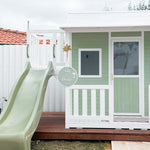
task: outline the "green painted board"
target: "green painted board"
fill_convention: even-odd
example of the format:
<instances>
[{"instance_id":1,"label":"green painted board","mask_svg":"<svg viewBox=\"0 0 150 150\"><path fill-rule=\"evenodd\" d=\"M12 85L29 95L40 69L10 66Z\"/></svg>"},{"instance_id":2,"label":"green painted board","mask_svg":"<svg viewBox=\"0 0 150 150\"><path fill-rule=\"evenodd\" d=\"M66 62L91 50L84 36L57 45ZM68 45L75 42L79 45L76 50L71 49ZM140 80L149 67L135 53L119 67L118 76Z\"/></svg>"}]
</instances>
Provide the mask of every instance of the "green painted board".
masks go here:
<instances>
[{"instance_id":1,"label":"green painted board","mask_svg":"<svg viewBox=\"0 0 150 150\"><path fill-rule=\"evenodd\" d=\"M109 91L107 90L105 90L105 115L108 116L109 114Z\"/></svg>"},{"instance_id":2,"label":"green painted board","mask_svg":"<svg viewBox=\"0 0 150 150\"><path fill-rule=\"evenodd\" d=\"M100 91L98 90L96 90L96 115L100 115Z\"/></svg>"},{"instance_id":3,"label":"green painted board","mask_svg":"<svg viewBox=\"0 0 150 150\"><path fill-rule=\"evenodd\" d=\"M139 79L137 78L115 78L114 81L114 109L115 113L139 113Z\"/></svg>"},{"instance_id":4,"label":"green painted board","mask_svg":"<svg viewBox=\"0 0 150 150\"><path fill-rule=\"evenodd\" d=\"M150 31L148 32L149 31L145 32L144 33L144 90L145 98L144 96L145 100L145 115L148 116L148 85L150 85Z\"/></svg>"},{"instance_id":5,"label":"green painted board","mask_svg":"<svg viewBox=\"0 0 150 150\"><path fill-rule=\"evenodd\" d=\"M134 37L132 36L136 37L137 36L141 36L141 32L112 32L111 35L113 37Z\"/></svg>"}]
</instances>

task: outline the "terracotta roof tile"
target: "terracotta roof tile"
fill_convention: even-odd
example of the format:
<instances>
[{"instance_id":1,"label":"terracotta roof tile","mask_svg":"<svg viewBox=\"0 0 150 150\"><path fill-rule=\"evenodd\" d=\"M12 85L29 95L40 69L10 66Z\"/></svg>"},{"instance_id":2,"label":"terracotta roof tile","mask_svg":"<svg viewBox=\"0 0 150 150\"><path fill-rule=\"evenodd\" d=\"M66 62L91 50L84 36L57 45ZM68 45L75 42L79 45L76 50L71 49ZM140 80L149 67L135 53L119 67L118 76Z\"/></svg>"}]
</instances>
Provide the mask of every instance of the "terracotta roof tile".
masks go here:
<instances>
[{"instance_id":1,"label":"terracotta roof tile","mask_svg":"<svg viewBox=\"0 0 150 150\"><path fill-rule=\"evenodd\" d=\"M0 28L0 44L20 44L18 45L22 44L26 44L26 39L25 41L26 37L26 32L23 32L15 30L6 29Z\"/></svg>"}]
</instances>

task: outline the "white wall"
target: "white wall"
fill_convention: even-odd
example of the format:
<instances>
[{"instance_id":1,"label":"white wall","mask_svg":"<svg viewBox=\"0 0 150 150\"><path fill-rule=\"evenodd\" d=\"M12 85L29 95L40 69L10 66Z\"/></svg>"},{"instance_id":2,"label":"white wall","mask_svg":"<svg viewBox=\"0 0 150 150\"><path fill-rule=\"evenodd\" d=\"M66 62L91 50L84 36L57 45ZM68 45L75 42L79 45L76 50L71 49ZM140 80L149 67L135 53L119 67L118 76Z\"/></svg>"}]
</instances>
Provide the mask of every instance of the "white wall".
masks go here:
<instances>
[{"instance_id":1,"label":"white wall","mask_svg":"<svg viewBox=\"0 0 150 150\"><path fill-rule=\"evenodd\" d=\"M0 45L0 98L3 97L8 97L9 94L14 82L17 79L24 69L25 64L26 60L26 46L24 45ZM64 111L64 88L58 81L55 77L52 77L49 81L45 97L44 106L44 110L42 111ZM35 47L30 46L30 55L31 65L36 66L42 66L46 65L48 61L52 60L53 62L52 51L52 45L38 45L38 47L34 46ZM64 59L63 52L59 45L55 47L57 51L56 54L56 61L59 62L63 62Z\"/></svg>"}]
</instances>

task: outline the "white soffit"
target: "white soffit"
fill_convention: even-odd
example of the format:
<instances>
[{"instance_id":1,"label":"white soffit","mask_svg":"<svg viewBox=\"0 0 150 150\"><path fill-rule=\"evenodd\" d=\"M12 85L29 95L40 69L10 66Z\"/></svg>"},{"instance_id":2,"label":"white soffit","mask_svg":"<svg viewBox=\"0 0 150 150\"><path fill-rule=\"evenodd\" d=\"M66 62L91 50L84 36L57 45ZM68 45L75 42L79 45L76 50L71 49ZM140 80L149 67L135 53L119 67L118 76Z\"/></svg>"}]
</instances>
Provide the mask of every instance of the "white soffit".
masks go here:
<instances>
[{"instance_id":1,"label":"white soffit","mask_svg":"<svg viewBox=\"0 0 150 150\"><path fill-rule=\"evenodd\" d=\"M100 12L96 13L97 12L91 13L72 13L68 14L68 19L66 25L62 26L61 28L65 30L70 30L79 31L76 29L83 29L83 31L90 28L92 29L97 28L101 28L104 30L110 28L125 28L129 27L131 31L132 30L138 30L139 27L146 28L150 29L150 11L137 11L119 12L108 11L104 12Z\"/></svg>"}]
</instances>

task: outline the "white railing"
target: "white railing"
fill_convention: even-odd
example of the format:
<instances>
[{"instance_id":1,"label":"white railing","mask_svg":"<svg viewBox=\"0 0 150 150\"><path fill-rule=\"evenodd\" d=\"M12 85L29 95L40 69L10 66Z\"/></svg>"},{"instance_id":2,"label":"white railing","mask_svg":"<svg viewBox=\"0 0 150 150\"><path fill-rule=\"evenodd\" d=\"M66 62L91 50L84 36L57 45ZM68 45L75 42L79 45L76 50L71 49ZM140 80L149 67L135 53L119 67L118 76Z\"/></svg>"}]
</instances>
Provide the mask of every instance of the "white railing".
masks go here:
<instances>
[{"instance_id":1,"label":"white railing","mask_svg":"<svg viewBox=\"0 0 150 150\"><path fill-rule=\"evenodd\" d=\"M53 33L47 31L47 33L38 32L38 31L32 33L32 30L30 34L30 38L29 45L30 43L29 50L29 54L31 62L33 66L37 66L38 67L47 65L47 61L55 61L57 63L64 63L66 60L66 55L64 55L63 48L65 41L65 37L63 32L58 31ZM55 52L54 49L54 44L55 46ZM55 58L53 57L55 54Z\"/></svg>"},{"instance_id":2,"label":"white railing","mask_svg":"<svg viewBox=\"0 0 150 150\"><path fill-rule=\"evenodd\" d=\"M113 95L112 86L110 85L74 85L70 87L67 87L65 92L66 108L66 128L75 127L81 128L85 127L94 128L98 128L100 127L100 123L105 122L113 122L113 100ZM106 107L106 91L108 91L107 94L108 100L108 104ZM108 114L106 114L106 108L108 112ZM99 105L99 106L97 105L98 103Z\"/></svg>"},{"instance_id":3,"label":"white railing","mask_svg":"<svg viewBox=\"0 0 150 150\"><path fill-rule=\"evenodd\" d=\"M114 113L114 108L113 89L112 85L74 85L66 88L65 91L66 109L65 107L66 116L66 120L65 127L68 128L115 128L119 129L123 128L128 129L150 129L150 108L149 111L149 119L148 117L138 116L115 116ZM150 107L150 84L149 86L149 109ZM108 113L106 115L106 109L108 109ZM90 114L88 111L89 107L90 109ZM99 113L96 112L99 108ZM108 104L107 106L106 104L106 100ZM97 107L97 105L101 106ZM99 101L99 103L96 102ZM99 97L98 95L99 92Z\"/></svg>"},{"instance_id":4,"label":"white railing","mask_svg":"<svg viewBox=\"0 0 150 150\"><path fill-rule=\"evenodd\" d=\"M46 30L48 31L40 30L30 30L29 33L29 45L30 43L29 50L29 54L32 67L33 66L38 67L47 66L48 61L52 61L54 65L55 71L55 73L57 73L59 69L65 65L66 60L66 56L63 51L63 47L65 42L65 35L63 31L57 30ZM65 92L64 88L59 82L57 78L58 77L52 77L49 81L45 97L44 106L44 111L59 112L65 111ZM54 51L54 47L55 45L55 49ZM55 54L55 58L53 57Z\"/></svg>"}]
</instances>

